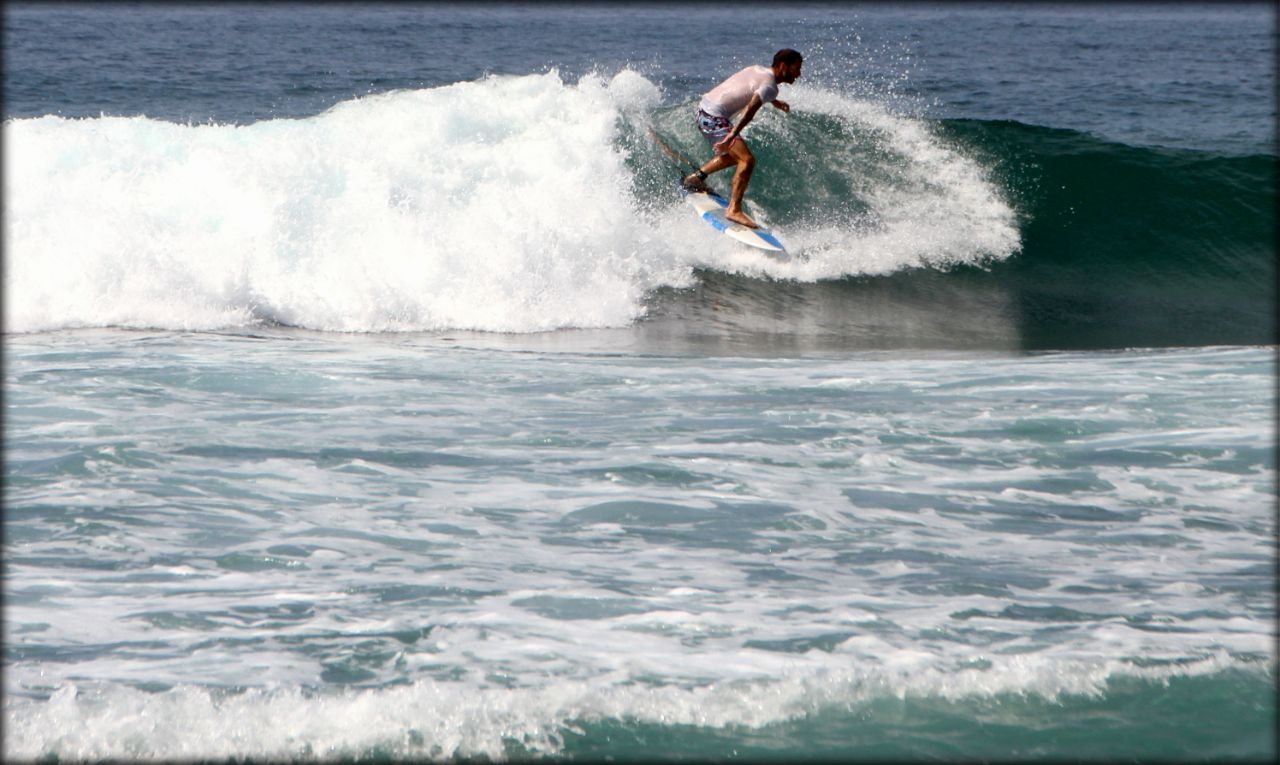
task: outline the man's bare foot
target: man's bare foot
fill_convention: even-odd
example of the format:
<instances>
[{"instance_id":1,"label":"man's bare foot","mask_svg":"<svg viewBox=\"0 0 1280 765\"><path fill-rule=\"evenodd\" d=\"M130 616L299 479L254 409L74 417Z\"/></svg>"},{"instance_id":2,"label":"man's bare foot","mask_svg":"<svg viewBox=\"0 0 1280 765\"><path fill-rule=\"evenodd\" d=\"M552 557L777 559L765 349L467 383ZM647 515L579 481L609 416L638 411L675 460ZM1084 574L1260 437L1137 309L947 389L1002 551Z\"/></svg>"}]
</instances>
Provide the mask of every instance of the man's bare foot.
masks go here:
<instances>
[{"instance_id":1,"label":"man's bare foot","mask_svg":"<svg viewBox=\"0 0 1280 765\"><path fill-rule=\"evenodd\" d=\"M752 228L759 228L758 224L741 211L734 211L730 210L725 212L725 218L730 221Z\"/></svg>"},{"instance_id":2,"label":"man's bare foot","mask_svg":"<svg viewBox=\"0 0 1280 765\"><path fill-rule=\"evenodd\" d=\"M703 179L695 172L682 179L682 185L687 191L705 193L710 193L711 189L707 185Z\"/></svg>"}]
</instances>

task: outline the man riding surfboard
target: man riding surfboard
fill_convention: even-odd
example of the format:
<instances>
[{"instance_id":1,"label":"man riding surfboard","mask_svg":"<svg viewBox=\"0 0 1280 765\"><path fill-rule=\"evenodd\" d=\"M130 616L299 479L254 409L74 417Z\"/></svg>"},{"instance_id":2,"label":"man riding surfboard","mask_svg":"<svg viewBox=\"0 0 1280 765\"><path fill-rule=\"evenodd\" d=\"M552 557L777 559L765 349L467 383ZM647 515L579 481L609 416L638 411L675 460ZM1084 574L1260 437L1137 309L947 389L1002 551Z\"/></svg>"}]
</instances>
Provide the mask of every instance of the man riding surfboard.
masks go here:
<instances>
[{"instance_id":1,"label":"man riding surfboard","mask_svg":"<svg viewBox=\"0 0 1280 765\"><path fill-rule=\"evenodd\" d=\"M684 186L691 191L709 191L704 181L708 175L732 166L736 167L728 206L725 219L753 228L759 227L742 209L742 201L755 164L755 158L740 134L764 103L771 103L785 113L790 111L789 104L777 99L778 85L794 83L801 75L803 57L796 51L788 48L777 51L769 68L757 65L744 68L707 93L700 101L697 113L698 129L711 145L715 156L696 171L683 179Z\"/></svg>"}]
</instances>

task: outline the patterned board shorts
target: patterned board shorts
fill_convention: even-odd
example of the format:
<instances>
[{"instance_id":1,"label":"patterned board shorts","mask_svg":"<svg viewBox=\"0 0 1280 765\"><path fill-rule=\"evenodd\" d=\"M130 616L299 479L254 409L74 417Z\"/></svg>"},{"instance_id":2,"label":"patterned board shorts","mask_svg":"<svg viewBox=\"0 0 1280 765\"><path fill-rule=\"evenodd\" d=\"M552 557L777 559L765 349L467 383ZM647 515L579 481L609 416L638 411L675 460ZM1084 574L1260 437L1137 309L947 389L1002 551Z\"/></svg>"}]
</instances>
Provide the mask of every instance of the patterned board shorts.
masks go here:
<instances>
[{"instance_id":1,"label":"patterned board shorts","mask_svg":"<svg viewBox=\"0 0 1280 765\"><path fill-rule=\"evenodd\" d=\"M725 118L713 115L699 109L697 113L697 122L698 128L704 137L713 146L728 136L732 129L730 122Z\"/></svg>"}]
</instances>

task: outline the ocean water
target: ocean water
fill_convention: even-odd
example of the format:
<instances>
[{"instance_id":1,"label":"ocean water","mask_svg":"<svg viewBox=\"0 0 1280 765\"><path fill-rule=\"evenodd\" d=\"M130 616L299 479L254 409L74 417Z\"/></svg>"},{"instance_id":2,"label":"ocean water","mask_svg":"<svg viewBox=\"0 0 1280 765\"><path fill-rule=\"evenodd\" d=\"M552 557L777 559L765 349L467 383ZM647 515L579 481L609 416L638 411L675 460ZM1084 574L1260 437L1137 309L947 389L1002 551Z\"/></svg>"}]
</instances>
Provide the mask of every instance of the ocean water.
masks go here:
<instances>
[{"instance_id":1,"label":"ocean water","mask_svg":"<svg viewBox=\"0 0 1280 765\"><path fill-rule=\"evenodd\" d=\"M1275 8L1268 4L1006 5L833 5L6 5L4 12L4 755L7 760L723 759L1270 760L1276 756ZM791 251L778 262L719 237L682 206L671 181L680 170L647 139L653 129L685 155L708 156L689 114L706 88L785 45L806 53L805 77L782 91L793 113L765 110L746 134L760 161L748 197Z\"/></svg>"}]
</instances>

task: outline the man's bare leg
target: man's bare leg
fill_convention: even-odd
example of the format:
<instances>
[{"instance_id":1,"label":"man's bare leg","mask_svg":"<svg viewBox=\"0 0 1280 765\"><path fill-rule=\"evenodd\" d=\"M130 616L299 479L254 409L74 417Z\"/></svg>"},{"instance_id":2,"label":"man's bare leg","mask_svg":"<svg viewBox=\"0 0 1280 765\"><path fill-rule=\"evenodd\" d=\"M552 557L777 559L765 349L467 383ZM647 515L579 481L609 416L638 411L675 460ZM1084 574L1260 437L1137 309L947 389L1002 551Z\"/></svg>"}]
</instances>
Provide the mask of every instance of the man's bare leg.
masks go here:
<instances>
[{"instance_id":1,"label":"man's bare leg","mask_svg":"<svg viewBox=\"0 0 1280 765\"><path fill-rule=\"evenodd\" d=\"M726 219L751 228L760 227L742 209L741 205L755 165L755 159L744 141L739 138L730 146L728 155L736 165L729 204L725 215Z\"/></svg>"},{"instance_id":2,"label":"man's bare leg","mask_svg":"<svg viewBox=\"0 0 1280 765\"><path fill-rule=\"evenodd\" d=\"M758 224L745 214L741 206L756 160L744 141L739 136L730 146L725 154L717 154L699 169L703 174L708 175L731 166L736 166L729 203L725 216L726 219L751 228L759 228ZM706 189L705 182L695 173L686 176L683 182L686 188L693 190Z\"/></svg>"},{"instance_id":3,"label":"man's bare leg","mask_svg":"<svg viewBox=\"0 0 1280 765\"><path fill-rule=\"evenodd\" d=\"M736 161L725 155L717 155L699 168L702 175L709 175L733 165ZM705 182L697 173L692 173L684 178L682 182L685 188L694 191L710 191Z\"/></svg>"}]
</instances>

